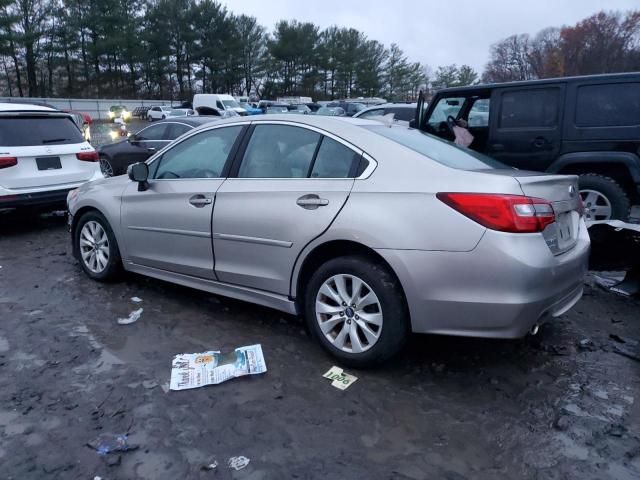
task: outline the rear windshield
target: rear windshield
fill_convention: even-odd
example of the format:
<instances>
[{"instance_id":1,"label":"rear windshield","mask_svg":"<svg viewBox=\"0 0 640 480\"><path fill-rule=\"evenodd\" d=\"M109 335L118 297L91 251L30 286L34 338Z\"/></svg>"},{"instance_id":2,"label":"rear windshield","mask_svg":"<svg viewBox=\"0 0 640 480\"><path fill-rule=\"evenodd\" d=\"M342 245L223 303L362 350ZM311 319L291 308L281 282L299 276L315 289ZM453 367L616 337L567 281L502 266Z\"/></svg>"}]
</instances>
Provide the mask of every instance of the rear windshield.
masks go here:
<instances>
[{"instance_id":1,"label":"rear windshield","mask_svg":"<svg viewBox=\"0 0 640 480\"><path fill-rule=\"evenodd\" d=\"M24 146L47 145L77 144L85 141L79 129L70 117L0 117L0 146Z\"/></svg>"},{"instance_id":2,"label":"rear windshield","mask_svg":"<svg viewBox=\"0 0 640 480\"><path fill-rule=\"evenodd\" d=\"M511 168L491 158L455 144L418 130L400 126L392 127L381 125L363 127L369 130L387 138L448 167L465 170L506 169Z\"/></svg>"}]
</instances>

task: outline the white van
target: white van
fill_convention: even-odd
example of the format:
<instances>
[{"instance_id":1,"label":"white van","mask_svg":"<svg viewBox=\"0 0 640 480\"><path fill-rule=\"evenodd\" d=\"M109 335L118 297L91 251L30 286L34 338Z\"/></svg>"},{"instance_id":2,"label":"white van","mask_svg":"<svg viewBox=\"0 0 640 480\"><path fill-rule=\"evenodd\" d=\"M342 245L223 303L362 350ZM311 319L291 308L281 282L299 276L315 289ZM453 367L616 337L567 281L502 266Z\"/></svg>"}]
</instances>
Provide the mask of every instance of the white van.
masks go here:
<instances>
[{"instance_id":1,"label":"white van","mask_svg":"<svg viewBox=\"0 0 640 480\"><path fill-rule=\"evenodd\" d=\"M239 115L243 116L247 116L247 111L235 100L233 96L226 94L195 94L193 101L193 109L198 112L203 107L217 110L221 112L226 111L232 111Z\"/></svg>"}]
</instances>

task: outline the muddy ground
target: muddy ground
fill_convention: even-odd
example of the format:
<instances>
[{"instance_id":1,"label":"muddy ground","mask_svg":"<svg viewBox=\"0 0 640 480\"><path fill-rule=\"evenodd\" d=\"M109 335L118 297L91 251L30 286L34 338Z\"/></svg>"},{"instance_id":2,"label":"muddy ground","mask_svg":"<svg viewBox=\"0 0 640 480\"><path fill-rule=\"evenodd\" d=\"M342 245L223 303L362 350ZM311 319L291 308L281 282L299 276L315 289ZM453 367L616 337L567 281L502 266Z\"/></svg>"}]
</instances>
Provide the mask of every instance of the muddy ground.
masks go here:
<instances>
[{"instance_id":1,"label":"muddy ground","mask_svg":"<svg viewBox=\"0 0 640 480\"><path fill-rule=\"evenodd\" d=\"M632 348L618 340L640 339L640 303L588 286L584 298L571 312L542 328L538 336L519 341L494 341L415 335L404 354L382 368L371 371L350 371L360 378L346 391L337 390L322 376L334 363L309 337L301 321L278 312L132 275L115 284L100 284L87 279L73 259L63 217L47 216L25 219L5 213L0 220L0 479L210 479L565 479L640 479L640 362L615 353L615 347ZM232 348L261 342L269 371L265 375L241 378L216 386L181 392L165 392L174 354ZM102 456L88 446L101 433L128 433L138 450ZM141 297L144 311L138 322L124 326L116 322L136 308L130 297ZM228 458L241 455L251 459L247 468L235 472L227 467ZM215 461L220 465L211 471L201 469Z\"/></svg>"}]
</instances>

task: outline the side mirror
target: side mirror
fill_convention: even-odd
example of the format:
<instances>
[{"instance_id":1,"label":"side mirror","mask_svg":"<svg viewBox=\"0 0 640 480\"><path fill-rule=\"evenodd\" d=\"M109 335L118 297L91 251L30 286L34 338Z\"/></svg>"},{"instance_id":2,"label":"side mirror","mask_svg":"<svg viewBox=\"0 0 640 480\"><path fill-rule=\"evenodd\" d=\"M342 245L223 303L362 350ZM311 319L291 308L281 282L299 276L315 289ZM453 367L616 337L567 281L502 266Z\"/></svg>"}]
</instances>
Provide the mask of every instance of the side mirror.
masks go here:
<instances>
[{"instance_id":1,"label":"side mirror","mask_svg":"<svg viewBox=\"0 0 640 480\"><path fill-rule=\"evenodd\" d=\"M147 190L148 186L148 180L149 172L148 165L143 162L139 162L128 166L127 173L131 181L138 182L138 191L143 191Z\"/></svg>"}]
</instances>

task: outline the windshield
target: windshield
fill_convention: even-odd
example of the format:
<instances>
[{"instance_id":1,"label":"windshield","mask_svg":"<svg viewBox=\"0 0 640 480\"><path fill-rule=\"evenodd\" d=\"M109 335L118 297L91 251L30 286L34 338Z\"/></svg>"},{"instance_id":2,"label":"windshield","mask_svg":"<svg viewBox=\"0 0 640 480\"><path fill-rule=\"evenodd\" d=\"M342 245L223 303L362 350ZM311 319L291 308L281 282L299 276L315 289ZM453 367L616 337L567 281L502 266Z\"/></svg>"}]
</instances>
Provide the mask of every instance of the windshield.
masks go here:
<instances>
[{"instance_id":1,"label":"windshield","mask_svg":"<svg viewBox=\"0 0 640 480\"><path fill-rule=\"evenodd\" d=\"M365 109L366 107L364 104L360 103L353 103L351 108L357 112L359 112Z\"/></svg>"},{"instance_id":2,"label":"windshield","mask_svg":"<svg viewBox=\"0 0 640 480\"><path fill-rule=\"evenodd\" d=\"M491 158L421 131L400 126L394 127L376 125L363 127L391 140L448 167L465 170L506 169L511 168Z\"/></svg>"},{"instance_id":3,"label":"windshield","mask_svg":"<svg viewBox=\"0 0 640 480\"><path fill-rule=\"evenodd\" d=\"M39 116L27 117L23 116L17 117L4 117L0 118L0 146L25 146L48 145L76 144L84 142L84 138L81 133L78 127L70 117L53 117Z\"/></svg>"},{"instance_id":4,"label":"windshield","mask_svg":"<svg viewBox=\"0 0 640 480\"><path fill-rule=\"evenodd\" d=\"M443 98L439 100L434 109L428 122L432 127L436 127L440 123L446 121L448 116L456 118L458 113L464 104L465 98L463 97L458 97L456 98Z\"/></svg>"},{"instance_id":5,"label":"windshield","mask_svg":"<svg viewBox=\"0 0 640 480\"><path fill-rule=\"evenodd\" d=\"M242 108L237 101L233 100L222 100L222 102L226 109L227 108Z\"/></svg>"}]
</instances>

